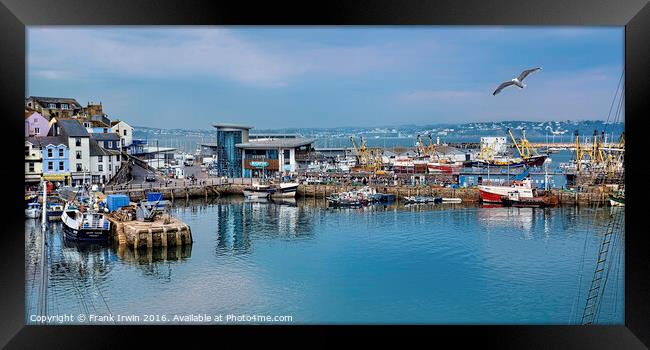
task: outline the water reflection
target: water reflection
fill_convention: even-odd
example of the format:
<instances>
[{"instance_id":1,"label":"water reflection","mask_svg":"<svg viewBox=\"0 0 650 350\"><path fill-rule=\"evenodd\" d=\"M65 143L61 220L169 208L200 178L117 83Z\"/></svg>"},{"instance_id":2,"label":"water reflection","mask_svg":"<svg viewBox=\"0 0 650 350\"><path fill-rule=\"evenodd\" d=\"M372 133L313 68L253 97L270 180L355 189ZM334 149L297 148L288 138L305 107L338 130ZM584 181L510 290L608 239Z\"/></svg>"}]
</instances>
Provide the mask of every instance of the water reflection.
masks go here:
<instances>
[{"instance_id":1,"label":"water reflection","mask_svg":"<svg viewBox=\"0 0 650 350\"><path fill-rule=\"evenodd\" d=\"M216 204L217 254L222 254L226 252L231 252L236 254L249 253L252 248L252 240L257 239L305 239L312 236L314 225L313 218L316 214L313 208L306 206L298 206L295 200L276 200L257 199L253 200L234 200Z\"/></svg>"},{"instance_id":2,"label":"water reflection","mask_svg":"<svg viewBox=\"0 0 650 350\"><path fill-rule=\"evenodd\" d=\"M148 266L159 262L176 261L191 259L192 245L189 245L161 247L147 247L135 249L129 247L116 245L114 248L119 258L126 262L138 265L144 265Z\"/></svg>"}]
</instances>

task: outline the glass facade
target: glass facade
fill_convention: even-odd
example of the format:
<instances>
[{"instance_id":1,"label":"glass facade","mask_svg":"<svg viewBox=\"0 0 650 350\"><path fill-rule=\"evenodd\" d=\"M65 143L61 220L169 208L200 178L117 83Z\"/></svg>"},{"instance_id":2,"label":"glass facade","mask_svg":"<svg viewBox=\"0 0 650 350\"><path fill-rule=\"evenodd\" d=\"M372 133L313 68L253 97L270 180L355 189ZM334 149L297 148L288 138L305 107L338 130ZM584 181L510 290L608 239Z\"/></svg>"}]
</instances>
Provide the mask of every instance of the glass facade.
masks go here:
<instances>
[{"instance_id":1,"label":"glass facade","mask_svg":"<svg viewBox=\"0 0 650 350\"><path fill-rule=\"evenodd\" d=\"M242 142L242 138L243 130L237 130L233 131L231 130L217 130L217 171L219 176L236 177L242 177L242 159L241 150L236 147L235 145Z\"/></svg>"}]
</instances>

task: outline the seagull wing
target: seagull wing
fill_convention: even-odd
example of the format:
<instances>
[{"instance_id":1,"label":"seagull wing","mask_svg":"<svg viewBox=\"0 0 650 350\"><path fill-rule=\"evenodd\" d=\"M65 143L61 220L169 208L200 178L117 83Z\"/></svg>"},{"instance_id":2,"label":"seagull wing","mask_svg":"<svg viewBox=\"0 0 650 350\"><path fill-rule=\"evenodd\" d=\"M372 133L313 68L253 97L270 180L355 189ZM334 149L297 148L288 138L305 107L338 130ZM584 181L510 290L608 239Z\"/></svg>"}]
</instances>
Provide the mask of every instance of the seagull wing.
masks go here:
<instances>
[{"instance_id":1,"label":"seagull wing","mask_svg":"<svg viewBox=\"0 0 650 350\"><path fill-rule=\"evenodd\" d=\"M539 67L535 68L533 68L531 69L525 70L521 73L517 79L521 82L525 78L532 73L542 69Z\"/></svg>"},{"instance_id":2,"label":"seagull wing","mask_svg":"<svg viewBox=\"0 0 650 350\"><path fill-rule=\"evenodd\" d=\"M493 95L495 95L497 94L506 87L514 84L514 82L510 81L506 81L508 82L504 82L500 85L497 88L493 93Z\"/></svg>"}]
</instances>

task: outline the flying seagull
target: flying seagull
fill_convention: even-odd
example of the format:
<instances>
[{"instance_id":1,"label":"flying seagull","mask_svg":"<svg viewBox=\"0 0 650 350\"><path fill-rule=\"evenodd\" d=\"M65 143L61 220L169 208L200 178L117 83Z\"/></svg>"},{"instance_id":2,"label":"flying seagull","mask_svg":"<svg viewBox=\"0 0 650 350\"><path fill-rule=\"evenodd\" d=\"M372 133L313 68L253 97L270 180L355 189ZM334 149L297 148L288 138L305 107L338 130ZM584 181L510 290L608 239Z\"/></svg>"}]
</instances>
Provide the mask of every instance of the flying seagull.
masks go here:
<instances>
[{"instance_id":1,"label":"flying seagull","mask_svg":"<svg viewBox=\"0 0 650 350\"><path fill-rule=\"evenodd\" d=\"M531 69L525 70L516 78L509 81L504 82L500 85L498 87L493 93L493 95L495 95L505 88L511 85L515 85L519 87L520 88L524 88L526 85L522 82L526 77L532 73L533 73L542 69L543 68L538 67L537 68L533 68Z\"/></svg>"}]
</instances>

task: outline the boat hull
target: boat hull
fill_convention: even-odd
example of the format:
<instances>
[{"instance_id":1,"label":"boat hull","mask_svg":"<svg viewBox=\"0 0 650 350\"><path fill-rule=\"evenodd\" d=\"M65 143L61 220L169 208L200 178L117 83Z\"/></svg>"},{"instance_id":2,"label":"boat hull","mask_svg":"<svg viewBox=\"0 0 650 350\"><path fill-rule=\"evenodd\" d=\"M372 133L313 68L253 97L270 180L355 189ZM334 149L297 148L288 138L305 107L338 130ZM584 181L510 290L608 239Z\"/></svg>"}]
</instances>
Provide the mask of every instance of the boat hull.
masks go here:
<instances>
[{"instance_id":1,"label":"boat hull","mask_svg":"<svg viewBox=\"0 0 650 350\"><path fill-rule=\"evenodd\" d=\"M35 219L40 218L41 212L41 210L35 209L26 209L25 212L25 217L29 219Z\"/></svg>"},{"instance_id":2,"label":"boat hull","mask_svg":"<svg viewBox=\"0 0 650 350\"><path fill-rule=\"evenodd\" d=\"M106 230L102 229L82 229L78 230L70 227L64 223L63 229L66 239L71 240L84 242L95 241L107 241L110 236L110 229Z\"/></svg>"},{"instance_id":3,"label":"boat hull","mask_svg":"<svg viewBox=\"0 0 650 350\"><path fill-rule=\"evenodd\" d=\"M277 188L274 192L270 193L271 198L294 198L296 194L298 188L298 184L294 186L282 187Z\"/></svg>"},{"instance_id":4,"label":"boat hull","mask_svg":"<svg viewBox=\"0 0 650 350\"><path fill-rule=\"evenodd\" d=\"M268 198L270 193L266 190L257 190L245 189L243 192L245 197L250 198Z\"/></svg>"}]
</instances>

